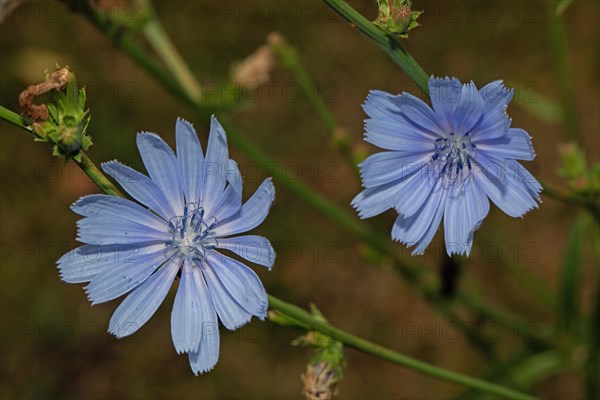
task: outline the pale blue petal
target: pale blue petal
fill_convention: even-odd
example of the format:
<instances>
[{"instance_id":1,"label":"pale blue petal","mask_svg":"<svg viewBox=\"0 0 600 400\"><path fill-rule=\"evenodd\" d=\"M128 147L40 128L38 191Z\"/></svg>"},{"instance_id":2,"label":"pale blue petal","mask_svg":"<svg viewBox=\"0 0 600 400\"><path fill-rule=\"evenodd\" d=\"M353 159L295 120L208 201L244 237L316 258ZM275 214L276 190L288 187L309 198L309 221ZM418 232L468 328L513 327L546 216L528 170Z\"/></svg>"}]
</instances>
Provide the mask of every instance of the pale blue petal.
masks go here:
<instances>
[{"instance_id":1,"label":"pale blue petal","mask_svg":"<svg viewBox=\"0 0 600 400\"><path fill-rule=\"evenodd\" d=\"M429 150L434 151L434 145L433 137L428 133L422 134L423 129L408 121L403 114L399 114L404 121L400 122L393 118L387 117L365 120L365 139L366 141L384 149L411 152L417 152Z\"/></svg>"},{"instance_id":2,"label":"pale blue petal","mask_svg":"<svg viewBox=\"0 0 600 400\"><path fill-rule=\"evenodd\" d=\"M201 291L206 290L203 286L198 286L193 269L198 269L199 273L199 267L193 265L191 260L184 259L181 276L178 289L175 297L171 319L171 329L173 342L178 354L198 350L202 335L202 328L206 305L202 303L207 299L203 298Z\"/></svg>"},{"instance_id":3,"label":"pale blue petal","mask_svg":"<svg viewBox=\"0 0 600 400\"><path fill-rule=\"evenodd\" d=\"M403 146L406 140L414 139L415 144L438 136L416 124L404 115L400 106L403 95L392 95L386 92L375 90L370 92L363 106L364 111L371 119L366 121L366 135L368 140L377 145L385 143L385 139L395 137L398 141L393 140L389 146Z\"/></svg>"},{"instance_id":4,"label":"pale blue petal","mask_svg":"<svg viewBox=\"0 0 600 400\"><path fill-rule=\"evenodd\" d=\"M261 319L265 319L268 304L266 292L259 278L254 271L242 263L216 251L211 251L208 256L208 263L226 290L235 301L239 305L250 314L258 317Z\"/></svg>"},{"instance_id":5,"label":"pale blue petal","mask_svg":"<svg viewBox=\"0 0 600 400\"><path fill-rule=\"evenodd\" d=\"M166 221L175 216L164 194L156 184L147 176L116 161L111 161L102 164L102 169L116 180L125 191L135 199L161 215Z\"/></svg>"},{"instance_id":6,"label":"pale blue petal","mask_svg":"<svg viewBox=\"0 0 600 400\"><path fill-rule=\"evenodd\" d=\"M405 217L409 217L415 214L425 203L435 187L440 175L440 168L436 168L436 164L431 164L430 167L426 167L422 168L399 185L400 189L394 201L394 207L398 213Z\"/></svg>"},{"instance_id":7,"label":"pale blue petal","mask_svg":"<svg viewBox=\"0 0 600 400\"><path fill-rule=\"evenodd\" d=\"M83 216L90 217L103 217L109 219L118 219L123 218L138 224L143 225L158 231L162 230L167 231L169 226L166 221L160 218L147 209L132 201L118 197L99 194L95 194L82 197L74 203L71 207L73 211Z\"/></svg>"},{"instance_id":8,"label":"pale blue petal","mask_svg":"<svg viewBox=\"0 0 600 400\"><path fill-rule=\"evenodd\" d=\"M465 197L466 209L468 210L469 224L472 233L473 232L478 229L483 220L488 214L490 207L489 200L484 191L479 185L475 179L466 182L465 193L464 191Z\"/></svg>"},{"instance_id":9,"label":"pale blue petal","mask_svg":"<svg viewBox=\"0 0 600 400\"><path fill-rule=\"evenodd\" d=\"M439 212L440 205L443 201L442 196L446 196L441 179L430 192L427 199L417 212L410 217L406 217L399 215L396 220L392 229L392 238L409 246L417 245L413 253L425 248L431 240L431 238L424 244L421 240L434 224L434 232L440 224L441 216L436 220L436 216Z\"/></svg>"},{"instance_id":10,"label":"pale blue petal","mask_svg":"<svg viewBox=\"0 0 600 400\"><path fill-rule=\"evenodd\" d=\"M514 164L506 160L502 161L485 157L481 154L478 155L479 166L482 170L475 174L478 185L484 190L489 198L504 212L512 217L521 217L530 210L538 207L533 189L536 185L532 182L527 182L520 179L515 179L514 174L511 168ZM520 175L524 175L520 170Z\"/></svg>"},{"instance_id":11,"label":"pale blue petal","mask_svg":"<svg viewBox=\"0 0 600 400\"><path fill-rule=\"evenodd\" d=\"M369 157L360 164L359 164L363 187L368 188L388 183L394 181L402 179L409 175L412 175L416 170L420 170L432 157L430 152L424 153L404 153L392 151L390 152L383 152L377 153Z\"/></svg>"},{"instance_id":12,"label":"pale blue petal","mask_svg":"<svg viewBox=\"0 0 600 400\"><path fill-rule=\"evenodd\" d=\"M504 85L502 80L497 80L486 85L479 90L481 96L485 103L486 113L488 113L499 110L503 112L512 99L514 93L513 89L507 89Z\"/></svg>"},{"instance_id":13,"label":"pale blue petal","mask_svg":"<svg viewBox=\"0 0 600 400\"><path fill-rule=\"evenodd\" d=\"M191 368L195 375L206 372L214 368L218 361L220 348L219 329L217 315L208 295L208 289L205 281L200 275L199 268L194 268L194 272L197 284L201 287L200 293L203 300L202 303L207 306L203 309L203 320L201 341L198 349L189 353L189 360Z\"/></svg>"},{"instance_id":14,"label":"pale blue petal","mask_svg":"<svg viewBox=\"0 0 600 400\"><path fill-rule=\"evenodd\" d=\"M236 213L241 209L242 203L242 178L236 162L230 159L229 164L227 178L227 186L212 208L210 216L213 217L218 221L223 221Z\"/></svg>"},{"instance_id":15,"label":"pale blue petal","mask_svg":"<svg viewBox=\"0 0 600 400\"><path fill-rule=\"evenodd\" d=\"M496 158L505 158L532 161L535 157L535 153L531 142L531 138L525 130L517 128L510 128L505 135L495 139L489 140L476 140L477 151L482 151Z\"/></svg>"},{"instance_id":16,"label":"pale blue petal","mask_svg":"<svg viewBox=\"0 0 600 400\"><path fill-rule=\"evenodd\" d=\"M241 236L226 238L219 238L217 241L217 248L228 250L251 262L265 266L270 269L272 268L275 258L275 252L269 240L261 236L255 235L244 235L246 236Z\"/></svg>"},{"instance_id":17,"label":"pale blue petal","mask_svg":"<svg viewBox=\"0 0 600 400\"><path fill-rule=\"evenodd\" d=\"M532 174L524 167L519 163L517 161L508 159L506 160L508 167L509 171L511 171L511 174L510 178L514 180L515 183L524 185L527 190L532 197L540 202L541 202L540 193L542 190L542 186Z\"/></svg>"},{"instance_id":18,"label":"pale blue petal","mask_svg":"<svg viewBox=\"0 0 600 400\"><path fill-rule=\"evenodd\" d=\"M501 81L496 81L487 85L480 89L480 93L484 101L484 112L480 120L472 130L472 134L473 140L487 140L497 138L505 135L511 124L511 119L507 116L506 111L507 106L513 95L513 89L508 90L504 87Z\"/></svg>"},{"instance_id":19,"label":"pale blue petal","mask_svg":"<svg viewBox=\"0 0 600 400\"><path fill-rule=\"evenodd\" d=\"M475 144L476 144L482 141L491 140L504 136L509 129L512 121L508 117L504 111L494 111L490 113L485 112L481 119L473 129L471 135Z\"/></svg>"},{"instance_id":20,"label":"pale blue petal","mask_svg":"<svg viewBox=\"0 0 600 400\"><path fill-rule=\"evenodd\" d=\"M121 244L107 245L103 246L93 245L83 245L63 255L57 262L60 274L62 280L69 283L77 283L88 282L95 276L104 271L110 270L112 271L129 262L137 262L138 259L154 252L156 244L146 244L134 243L129 245Z\"/></svg>"},{"instance_id":21,"label":"pale blue petal","mask_svg":"<svg viewBox=\"0 0 600 400\"><path fill-rule=\"evenodd\" d=\"M464 193L464 186L460 185L456 185L449 189L444 212L444 226L446 249L449 256L453 254L463 254L468 255L473 237L469 235L472 231L469 220L468 211L466 205Z\"/></svg>"},{"instance_id":22,"label":"pale blue petal","mask_svg":"<svg viewBox=\"0 0 600 400\"><path fill-rule=\"evenodd\" d=\"M170 235L167 231L154 229L131 221L124 218L88 217L77 221L78 231L77 240L83 243L99 245L136 243L140 242L163 241L169 240Z\"/></svg>"},{"instance_id":23,"label":"pale blue petal","mask_svg":"<svg viewBox=\"0 0 600 400\"><path fill-rule=\"evenodd\" d=\"M447 196L447 192L445 188L441 190L440 201L438 205L432 220L427 229L421 238L417 242L411 254L414 255L423 254L426 248L430 243L435 235L441 222L444 213Z\"/></svg>"},{"instance_id":24,"label":"pale blue petal","mask_svg":"<svg viewBox=\"0 0 600 400\"><path fill-rule=\"evenodd\" d=\"M176 157L171 148L157 135L150 133L141 133L137 135L137 145L145 167L150 177L165 195L170 207L176 216L183 214L184 202L184 197L181 179L181 175Z\"/></svg>"},{"instance_id":25,"label":"pale blue petal","mask_svg":"<svg viewBox=\"0 0 600 400\"><path fill-rule=\"evenodd\" d=\"M225 131L214 116L211 119L210 132L206 156L203 171L204 175L202 183L202 206L208 214L211 214L211 210L217 200L221 195L225 187L226 182L227 170L229 166L228 159L229 161L227 142Z\"/></svg>"},{"instance_id":26,"label":"pale blue petal","mask_svg":"<svg viewBox=\"0 0 600 400\"><path fill-rule=\"evenodd\" d=\"M177 158L181 173L183 189L186 197L186 202L191 203L199 204L201 193L203 174L202 170L204 161L203 151L197 135L192 125L188 122L178 117L176 124L176 144Z\"/></svg>"},{"instance_id":27,"label":"pale blue petal","mask_svg":"<svg viewBox=\"0 0 600 400\"><path fill-rule=\"evenodd\" d=\"M404 115L412 122L430 133L430 136L435 137L445 133L438 120L439 119L434 112L428 105L418 98L410 94L406 93L392 100L401 110Z\"/></svg>"},{"instance_id":28,"label":"pale blue petal","mask_svg":"<svg viewBox=\"0 0 600 400\"><path fill-rule=\"evenodd\" d=\"M113 268L105 269L92 278L90 283L85 289L89 300L93 305L109 301L126 294L140 285L160 266L171 257L173 251L169 251L163 243L145 247L143 254L134 254L131 259L123 262Z\"/></svg>"},{"instance_id":29,"label":"pale blue petal","mask_svg":"<svg viewBox=\"0 0 600 400\"><path fill-rule=\"evenodd\" d=\"M385 120L401 124L397 129L413 127L402 114L400 110L392 101L394 99L400 97L380 90L371 90L363 104L363 109L368 116L376 120Z\"/></svg>"},{"instance_id":30,"label":"pale blue petal","mask_svg":"<svg viewBox=\"0 0 600 400\"><path fill-rule=\"evenodd\" d=\"M267 178L263 182L252 196L242 207L238 212L222 222L217 224L214 230L216 236L227 236L245 232L254 228L262 223L268 214L271 205L275 196L275 190L271 178Z\"/></svg>"},{"instance_id":31,"label":"pale blue petal","mask_svg":"<svg viewBox=\"0 0 600 400\"><path fill-rule=\"evenodd\" d=\"M454 113L462 92L462 84L456 79L447 77L442 79L431 76L429 79L429 92L432 105L442 129L447 133L454 132L453 119Z\"/></svg>"},{"instance_id":32,"label":"pale blue petal","mask_svg":"<svg viewBox=\"0 0 600 400\"><path fill-rule=\"evenodd\" d=\"M358 194L352 201L351 205L358 211L358 214L361 219L369 218L382 213L394 207L396 195L399 193L402 188L400 184L402 181L395 181L382 185L365 189Z\"/></svg>"},{"instance_id":33,"label":"pale blue petal","mask_svg":"<svg viewBox=\"0 0 600 400\"><path fill-rule=\"evenodd\" d=\"M462 93L454 111L453 122L454 133L462 135L470 133L471 129L475 126L480 119L484 110L484 106L485 104L479 92L473 82L468 83L470 84L464 84L462 88Z\"/></svg>"},{"instance_id":34,"label":"pale blue petal","mask_svg":"<svg viewBox=\"0 0 600 400\"><path fill-rule=\"evenodd\" d=\"M221 321L226 328L230 330L236 330L250 321L252 314L243 307L237 300L239 297L242 301L246 301L246 287L247 283L240 279L237 275L232 273L221 265L226 256L215 252L211 252L207 256L206 264L203 268L203 274L208 286L211 299L217 313Z\"/></svg>"},{"instance_id":35,"label":"pale blue petal","mask_svg":"<svg viewBox=\"0 0 600 400\"><path fill-rule=\"evenodd\" d=\"M181 263L181 259L177 257L173 257L153 274L141 285L131 292L119 306L116 310L111 318L109 325L109 332L120 338L133 334L147 322L156 311L167 295L180 268Z\"/></svg>"}]
</instances>

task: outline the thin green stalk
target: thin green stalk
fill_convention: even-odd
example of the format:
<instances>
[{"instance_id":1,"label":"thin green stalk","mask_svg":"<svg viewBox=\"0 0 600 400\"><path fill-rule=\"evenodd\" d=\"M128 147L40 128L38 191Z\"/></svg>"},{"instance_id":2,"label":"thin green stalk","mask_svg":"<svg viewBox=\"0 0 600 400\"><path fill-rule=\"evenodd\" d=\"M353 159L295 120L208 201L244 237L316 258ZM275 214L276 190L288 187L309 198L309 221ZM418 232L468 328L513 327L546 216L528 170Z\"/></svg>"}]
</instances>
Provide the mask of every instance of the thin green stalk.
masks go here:
<instances>
[{"instance_id":1,"label":"thin green stalk","mask_svg":"<svg viewBox=\"0 0 600 400\"><path fill-rule=\"evenodd\" d=\"M108 194L123 197L122 192L116 187L106 177L95 165L89 158L82 149L80 152L81 157L80 161L73 159L73 160L88 176L95 183L104 191ZM31 126L32 122L28 119L0 105L0 119L6 120L14 125L27 131L33 135L36 135Z\"/></svg>"},{"instance_id":2,"label":"thin green stalk","mask_svg":"<svg viewBox=\"0 0 600 400\"><path fill-rule=\"evenodd\" d=\"M590 316L589 326L587 339L588 343L588 354L585 367L586 394L588 399L598 399L600 395L600 379L597 378L600 376L600 271L596 271L598 279L598 282L596 286L596 297L592 312ZM597 235L595 240L598 240Z\"/></svg>"},{"instance_id":3,"label":"thin green stalk","mask_svg":"<svg viewBox=\"0 0 600 400\"><path fill-rule=\"evenodd\" d=\"M0 105L0 118L6 121L11 123L16 126L24 129L28 131L33 134L34 133L31 127L31 121L28 119Z\"/></svg>"},{"instance_id":4,"label":"thin green stalk","mask_svg":"<svg viewBox=\"0 0 600 400\"><path fill-rule=\"evenodd\" d=\"M474 388L489 393L512 399L536 399L526 394L516 391L509 388L484 381L428 364L401 354L339 329L315 317L298 307L268 294L269 304L271 308L287 317L300 322L310 330L315 330L335 339L349 346L365 353L400 366L406 367L422 374ZM125 198L124 194L114 187L107 178L88 157L84 155L82 162L78 164L94 181L107 194ZM0 118L6 120L23 129L32 132L26 119L16 117L14 113L0 105Z\"/></svg>"},{"instance_id":5,"label":"thin green stalk","mask_svg":"<svg viewBox=\"0 0 600 400\"><path fill-rule=\"evenodd\" d=\"M428 271L421 267L407 263L386 236L380 234L358 220L355 215L350 214L300 182L295 180L289 180L281 170L275 168L272 172L275 180L282 186L286 188L298 198L321 213L332 221L367 243L378 252L389 255L394 258L397 271L407 280L412 287L451 321L460 326L465 325L445 301L439 297L437 290L438 286L436 277L429 273L427 277L420 279ZM98 13L85 2L77 3L82 12L119 47L178 98L188 105L196 117L203 120L208 120L210 111L195 101L183 87L149 57L145 53L132 37L118 28L112 21ZM226 116L219 115L220 121L228 133L229 138L233 144L255 161L265 166L278 164L273 161L257 146L231 127ZM465 334L470 338L472 334L467 330ZM484 340L480 338L479 343L484 344Z\"/></svg>"},{"instance_id":6,"label":"thin green stalk","mask_svg":"<svg viewBox=\"0 0 600 400\"><path fill-rule=\"evenodd\" d=\"M535 399L531 395L516 391L512 389L444 369L418 360L399 353L339 329L327 323L317 320L308 312L294 305L280 300L269 295L269 303L271 308L303 324L307 329L317 331L343 343L348 346L394 364L405 367L431 377L463 385L477 390L504 398L517 399Z\"/></svg>"},{"instance_id":7,"label":"thin green stalk","mask_svg":"<svg viewBox=\"0 0 600 400\"><path fill-rule=\"evenodd\" d=\"M153 48L162 60L166 63L168 68L179 82L188 90L192 98L199 100L202 94L201 88L181 55L164 30L160 21L156 16L155 11L150 1L145 0L139 1L148 15L148 19L143 22L143 31Z\"/></svg>"},{"instance_id":8,"label":"thin green stalk","mask_svg":"<svg viewBox=\"0 0 600 400\"><path fill-rule=\"evenodd\" d=\"M340 152L350 166L358 173L357 164L358 161L353 153L349 137L345 129L340 125L320 94L318 89L301 63L296 49L292 46L283 38L278 38L270 41L269 44L280 64L287 68L293 75L308 99L319 115L329 131L332 145Z\"/></svg>"},{"instance_id":9,"label":"thin green stalk","mask_svg":"<svg viewBox=\"0 0 600 400\"><path fill-rule=\"evenodd\" d=\"M91 178L94 183L107 194L120 197L125 197L123 193L102 173L83 151L81 151L81 161L74 160L81 169Z\"/></svg>"},{"instance_id":10,"label":"thin green stalk","mask_svg":"<svg viewBox=\"0 0 600 400\"><path fill-rule=\"evenodd\" d=\"M364 17L344 1L340 0L323 0L324 2L353 26L372 40L389 55L392 59L415 83L425 94L429 94L428 84L429 76L423 69L405 49L397 39L387 34Z\"/></svg>"},{"instance_id":11,"label":"thin green stalk","mask_svg":"<svg viewBox=\"0 0 600 400\"><path fill-rule=\"evenodd\" d=\"M565 26L562 17L558 16L556 12L556 1L550 0L546 0L547 17L549 46L560 94L563 122L567 138L572 141L581 142L581 137L578 124L577 112L572 82L573 82L569 60L567 37Z\"/></svg>"},{"instance_id":12,"label":"thin green stalk","mask_svg":"<svg viewBox=\"0 0 600 400\"><path fill-rule=\"evenodd\" d=\"M588 210L592 215L596 221L600 224L600 205L593 199L580 196L562 188L556 187L543 181L540 181L543 188L542 195L561 202L582 207Z\"/></svg>"},{"instance_id":13,"label":"thin green stalk","mask_svg":"<svg viewBox=\"0 0 600 400\"><path fill-rule=\"evenodd\" d=\"M529 320L524 319L517 315L509 311L488 305L479 301L479 298L470 293L461 292L456 295L462 302L483 315L485 315L495 322L506 326L511 327L516 336L520 339L527 340L536 340L539 344L543 344L549 347L556 347L563 348L557 342L552 339L553 335L553 330L549 325L542 323L534 323Z\"/></svg>"},{"instance_id":14,"label":"thin green stalk","mask_svg":"<svg viewBox=\"0 0 600 400\"><path fill-rule=\"evenodd\" d=\"M322 0L336 12L373 41L380 47L405 71L422 90L427 94L428 75L395 39L390 37L355 10L343 0ZM577 132L577 125L572 123L576 118L575 108L571 102L573 98L570 82L570 74L567 55L566 42L562 21L558 20L552 9L550 20L552 39L556 54L561 56L556 62L560 78L563 106L568 127L568 132ZM575 195L562 193L557 189L544 185L543 194L560 201L585 207L591 212L596 220L600 223L600 207L592 200L580 198Z\"/></svg>"}]
</instances>

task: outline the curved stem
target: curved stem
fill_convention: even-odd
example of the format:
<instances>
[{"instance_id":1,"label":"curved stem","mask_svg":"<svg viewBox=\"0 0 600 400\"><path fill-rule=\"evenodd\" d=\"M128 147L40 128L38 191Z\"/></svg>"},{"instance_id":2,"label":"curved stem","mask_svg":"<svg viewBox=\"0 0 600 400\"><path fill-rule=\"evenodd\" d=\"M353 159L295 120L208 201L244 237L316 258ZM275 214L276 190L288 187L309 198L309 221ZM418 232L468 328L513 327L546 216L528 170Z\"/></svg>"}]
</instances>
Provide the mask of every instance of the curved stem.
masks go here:
<instances>
[{"instance_id":1,"label":"curved stem","mask_svg":"<svg viewBox=\"0 0 600 400\"><path fill-rule=\"evenodd\" d=\"M297 180L289 180L280 168L270 168L273 177L279 184L287 189L299 199L322 214L334 223L365 242L378 253L389 255L393 258L396 271L404 277L413 289L450 321L461 327L465 324L449 303L438 295L438 278L421 266L408 263L387 236L381 234L356 218L354 214L349 213ZM148 56L130 34L119 29L111 20L100 14L86 2L76 3L83 13L120 48L174 95L187 105L196 117L206 121L210 116L210 110L196 101L185 88ZM219 119L232 143L256 162L267 167L279 164L267 156L261 149L233 128L225 115L220 114ZM479 336L474 343L480 346L488 347L489 343ZM473 340L473 330L462 330L469 338ZM549 338L537 337L533 333L535 341L548 342Z\"/></svg>"},{"instance_id":2,"label":"curved stem","mask_svg":"<svg viewBox=\"0 0 600 400\"><path fill-rule=\"evenodd\" d=\"M398 40L388 35L368 20L355 10L343 0L323 0L324 2L353 26L372 40L389 55L392 59L415 83L425 94L429 94L428 84L429 76L424 70L404 48Z\"/></svg>"},{"instance_id":3,"label":"curved stem","mask_svg":"<svg viewBox=\"0 0 600 400\"><path fill-rule=\"evenodd\" d=\"M426 375L439 379L459 384L504 398L517 399L535 399L532 396L512 389L441 368L418 360L399 353L339 329L327 323L316 319L306 311L296 306L269 295L269 303L272 308L285 315L303 324L309 330L317 331L348 346L387 361L396 365L402 366Z\"/></svg>"},{"instance_id":4,"label":"curved stem","mask_svg":"<svg viewBox=\"0 0 600 400\"><path fill-rule=\"evenodd\" d=\"M371 39L389 55L414 81L425 93L428 93L427 87L428 79L428 75L395 39L389 36L355 10L343 0L322 0L328 5L337 13L349 22L361 32ZM542 194L559 201L569 204L582 206L588 209L594 216L596 220L600 222L600 208L594 201L561 191L547 184L543 183L544 190ZM568 80L569 74L567 66L560 66L562 82L568 85ZM564 105L565 113L572 114L572 107L569 105ZM565 51L560 44L559 48L561 55ZM570 130L574 130L573 134L575 135L576 127L570 126ZM567 87L563 91L568 94L571 90ZM553 21L558 24L562 22ZM572 120L570 116L567 120ZM559 31L559 36L562 36Z\"/></svg>"},{"instance_id":5,"label":"curved stem","mask_svg":"<svg viewBox=\"0 0 600 400\"><path fill-rule=\"evenodd\" d=\"M107 194L124 197L123 193L100 171L83 150L80 150L81 160L72 159L90 178L98 186ZM0 105L0 119L6 120L14 125L27 131L35 136L35 133L32 129L30 120Z\"/></svg>"},{"instance_id":6,"label":"curved stem","mask_svg":"<svg viewBox=\"0 0 600 400\"><path fill-rule=\"evenodd\" d=\"M587 339L589 347L585 368L586 396L590 399L597 399L600 392L600 383L598 377L600 373L600 273L598 273L598 282L596 287L595 302L592 306L593 308L589 320L589 328L587 334ZM598 240L598 236L596 236L596 240Z\"/></svg>"},{"instance_id":7,"label":"curved stem","mask_svg":"<svg viewBox=\"0 0 600 400\"><path fill-rule=\"evenodd\" d=\"M358 177L359 171L357 166L358 160L352 149L350 140L347 131L339 124L331 110L327 106L324 98L320 95L319 90L313 82L306 69L302 66L296 49L291 45L282 37L277 36L276 39L270 40L269 44L279 62L291 72L296 79L302 90L329 131L330 137L330 141L335 149L339 151Z\"/></svg>"},{"instance_id":8,"label":"curved stem","mask_svg":"<svg viewBox=\"0 0 600 400\"><path fill-rule=\"evenodd\" d=\"M74 160L81 169L91 178L94 183L107 194L120 197L126 197L102 172L91 160L82 150L81 152L81 161Z\"/></svg>"},{"instance_id":9,"label":"curved stem","mask_svg":"<svg viewBox=\"0 0 600 400\"><path fill-rule=\"evenodd\" d=\"M160 21L155 15L155 11L150 1L144 0L141 3L148 15L148 19L143 24L143 31L152 47L160 57L166 63L168 68L179 82L187 89L193 99L199 100L202 94L201 87L198 83L182 57L164 30Z\"/></svg>"},{"instance_id":10,"label":"curved stem","mask_svg":"<svg viewBox=\"0 0 600 400\"><path fill-rule=\"evenodd\" d=\"M581 137L579 129L577 110L573 88L569 53L568 48L567 36L563 19L557 15L556 10L557 2L552 0L546 0L548 38L549 48L555 73L560 95L563 124L565 130L566 136L569 140L581 143Z\"/></svg>"},{"instance_id":11,"label":"curved stem","mask_svg":"<svg viewBox=\"0 0 600 400\"><path fill-rule=\"evenodd\" d=\"M586 198L568 191L554 186L543 181L540 181L543 188L542 195L567 204L579 206L588 210L592 215L596 221L600 224L600 205L592 199Z\"/></svg>"},{"instance_id":12,"label":"curved stem","mask_svg":"<svg viewBox=\"0 0 600 400\"><path fill-rule=\"evenodd\" d=\"M308 330L314 330L322 333L358 350L400 366L403 366L432 377L460 384L489 393L512 399L523 399L527 400L535 398L525 394L508 388L444 369L409 357L339 329L315 317L298 307L268 294L269 305L272 309L284 315L301 323ZM82 161L78 164L106 194L121 197L125 197L123 193L119 191L86 155L82 153ZM31 132L27 119L19 118L18 114L0 106L0 118L8 121L21 128Z\"/></svg>"}]
</instances>

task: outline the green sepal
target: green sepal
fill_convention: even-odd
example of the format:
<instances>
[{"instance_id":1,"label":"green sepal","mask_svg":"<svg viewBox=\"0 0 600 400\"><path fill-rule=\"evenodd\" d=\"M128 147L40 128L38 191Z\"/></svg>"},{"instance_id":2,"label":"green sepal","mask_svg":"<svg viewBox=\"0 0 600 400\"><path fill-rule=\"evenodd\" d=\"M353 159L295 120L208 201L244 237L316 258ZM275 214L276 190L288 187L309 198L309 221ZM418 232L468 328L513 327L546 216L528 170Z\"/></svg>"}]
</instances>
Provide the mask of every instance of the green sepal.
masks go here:
<instances>
[{"instance_id":1,"label":"green sepal","mask_svg":"<svg viewBox=\"0 0 600 400\"><path fill-rule=\"evenodd\" d=\"M379 13L377 19L372 23L388 34L398 38L408 38L408 32L413 29L419 26L418 19L423 11L413 11L411 7L411 0L377 0L378 9Z\"/></svg>"},{"instance_id":2,"label":"green sepal","mask_svg":"<svg viewBox=\"0 0 600 400\"><path fill-rule=\"evenodd\" d=\"M54 100L46 105L49 113L48 119L42 122L35 124L34 129L37 141L45 141L53 144L53 155L67 159L71 158L80 159L80 151L88 149L92 144L91 138L85 134L90 120L89 110L85 110L86 95L85 88L78 89L76 80L74 75L70 72L68 81L64 90L58 91L54 91Z\"/></svg>"},{"instance_id":3,"label":"green sepal","mask_svg":"<svg viewBox=\"0 0 600 400\"><path fill-rule=\"evenodd\" d=\"M558 171L559 174L566 179L569 187L572 191L581 195L599 196L600 192L600 162L589 167L586 159L585 154L579 146L575 143L568 143L559 147L562 164Z\"/></svg>"}]
</instances>

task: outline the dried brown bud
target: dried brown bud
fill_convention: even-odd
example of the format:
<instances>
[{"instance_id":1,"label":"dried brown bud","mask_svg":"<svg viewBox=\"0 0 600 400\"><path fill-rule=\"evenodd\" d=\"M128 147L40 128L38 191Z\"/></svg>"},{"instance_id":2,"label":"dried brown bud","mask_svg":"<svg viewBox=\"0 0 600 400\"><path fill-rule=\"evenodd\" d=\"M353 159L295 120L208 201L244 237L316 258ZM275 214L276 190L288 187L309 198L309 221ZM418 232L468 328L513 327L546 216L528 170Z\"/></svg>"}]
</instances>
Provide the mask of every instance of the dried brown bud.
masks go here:
<instances>
[{"instance_id":1,"label":"dried brown bud","mask_svg":"<svg viewBox=\"0 0 600 400\"><path fill-rule=\"evenodd\" d=\"M270 76L271 72L275 66L275 59L271 49L268 45L262 45L252 54L233 68L233 81L241 85L247 85L252 84L257 86L266 83L270 80Z\"/></svg>"},{"instance_id":2,"label":"dried brown bud","mask_svg":"<svg viewBox=\"0 0 600 400\"><path fill-rule=\"evenodd\" d=\"M306 398L308 400L331 400L335 394L337 396L337 379L336 375L327 362L320 362L313 365L308 365L306 373L300 376L304 386L302 393Z\"/></svg>"},{"instance_id":3,"label":"dried brown bud","mask_svg":"<svg viewBox=\"0 0 600 400\"><path fill-rule=\"evenodd\" d=\"M34 98L51 90L60 90L64 88L68 82L68 77L70 73L68 67L64 67L52 73L47 81L36 85L31 85L19 94L19 102L24 114L35 122L43 121L48 118L48 110L45 104L37 105L33 103Z\"/></svg>"}]
</instances>

